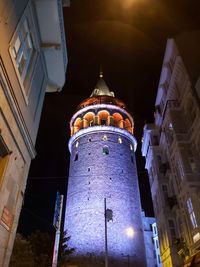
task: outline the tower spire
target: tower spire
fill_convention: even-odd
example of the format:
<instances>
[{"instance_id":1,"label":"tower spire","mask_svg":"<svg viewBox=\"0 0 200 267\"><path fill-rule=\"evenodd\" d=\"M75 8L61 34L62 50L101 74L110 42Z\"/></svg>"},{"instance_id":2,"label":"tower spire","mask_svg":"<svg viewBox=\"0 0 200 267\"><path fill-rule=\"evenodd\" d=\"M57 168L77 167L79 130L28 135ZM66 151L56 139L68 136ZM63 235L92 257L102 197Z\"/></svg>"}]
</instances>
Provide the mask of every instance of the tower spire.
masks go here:
<instances>
[{"instance_id":1,"label":"tower spire","mask_svg":"<svg viewBox=\"0 0 200 267\"><path fill-rule=\"evenodd\" d=\"M114 97L114 92L111 92L108 87L103 78L103 72L102 67L100 64L99 79L90 97L98 96L102 95L106 96L110 96Z\"/></svg>"},{"instance_id":2,"label":"tower spire","mask_svg":"<svg viewBox=\"0 0 200 267\"><path fill-rule=\"evenodd\" d=\"M102 78L103 78L103 72L102 65L100 65L99 77Z\"/></svg>"}]
</instances>

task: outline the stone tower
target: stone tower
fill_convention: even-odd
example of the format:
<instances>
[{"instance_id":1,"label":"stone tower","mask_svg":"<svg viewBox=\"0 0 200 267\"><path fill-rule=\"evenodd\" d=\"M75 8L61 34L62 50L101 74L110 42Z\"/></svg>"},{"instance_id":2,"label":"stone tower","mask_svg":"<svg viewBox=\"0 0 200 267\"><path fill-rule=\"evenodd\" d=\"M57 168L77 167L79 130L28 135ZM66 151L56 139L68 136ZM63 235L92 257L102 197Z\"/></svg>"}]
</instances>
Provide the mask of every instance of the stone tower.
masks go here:
<instances>
[{"instance_id":1,"label":"stone tower","mask_svg":"<svg viewBox=\"0 0 200 267\"><path fill-rule=\"evenodd\" d=\"M137 143L133 135L133 131L134 123L132 117L128 112L124 103L120 100L114 97L114 93L110 91L103 79L102 74L100 74L100 78L90 97L82 102L79 106L71 120L70 124L71 130L71 137L69 141L69 149L71 154L65 220L65 229L70 237L69 246L76 249L71 258L70 266L87 267L98 267L102 266L117 267L141 267L146 266L146 260L144 244L141 214L141 208L135 154ZM105 264L106 252L107 251L108 266ZM107 250L105 249L107 241Z\"/></svg>"}]
</instances>

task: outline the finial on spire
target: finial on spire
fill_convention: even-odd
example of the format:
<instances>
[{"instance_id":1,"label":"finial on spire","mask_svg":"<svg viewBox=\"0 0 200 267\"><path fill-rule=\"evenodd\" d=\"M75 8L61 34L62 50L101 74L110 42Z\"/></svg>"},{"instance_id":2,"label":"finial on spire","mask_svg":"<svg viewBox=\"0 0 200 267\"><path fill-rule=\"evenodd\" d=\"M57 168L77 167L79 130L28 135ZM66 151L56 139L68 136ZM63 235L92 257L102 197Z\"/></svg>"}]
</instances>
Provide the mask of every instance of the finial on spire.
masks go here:
<instances>
[{"instance_id":1,"label":"finial on spire","mask_svg":"<svg viewBox=\"0 0 200 267\"><path fill-rule=\"evenodd\" d=\"M102 66L100 64L100 68L99 77L102 78L103 78L103 73Z\"/></svg>"}]
</instances>

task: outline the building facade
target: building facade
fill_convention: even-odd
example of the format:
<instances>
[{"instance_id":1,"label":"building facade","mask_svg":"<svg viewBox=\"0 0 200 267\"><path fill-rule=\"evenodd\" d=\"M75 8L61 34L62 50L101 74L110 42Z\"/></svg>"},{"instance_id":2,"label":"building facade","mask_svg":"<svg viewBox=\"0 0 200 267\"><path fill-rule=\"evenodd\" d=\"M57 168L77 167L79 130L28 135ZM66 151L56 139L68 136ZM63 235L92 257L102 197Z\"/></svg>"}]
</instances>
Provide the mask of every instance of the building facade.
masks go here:
<instances>
[{"instance_id":1,"label":"building facade","mask_svg":"<svg viewBox=\"0 0 200 267\"><path fill-rule=\"evenodd\" d=\"M133 134L134 123L132 117L128 112L124 103L120 100L114 97L114 93L110 91L101 76L90 98L83 101L79 106L70 123L71 129L71 137L69 141L69 149L71 154L65 220L65 229L70 237L69 246L76 249L71 258L71 266L79 266L98 267L107 265L111 267L129 267L146 266L142 220L141 215L141 207L135 158L135 152L137 144Z\"/></svg>"},{"instance_id":2,"label":"building facade","mask_svg":"<svg viewBox=\"0 0 200 267\"><path fill-rule=\"evenodd\" d=\"M155 120L153 124L145 124L144 129L142 152L146 159L146 168L148 172L154 209L158 230L162 263L164 267L171 266L183 266L184 262L188 261L197 253L200 248L200 172L200 103L199 99L200 87L199 77L200 73L200 58L199 54L200 34L198 32L189 34L184 33L175 39L169 39L167 43L158 89L155 106Z\"/></svg>"},{"instance_id":3,"label":"building facade","mask_svg":"<svg viewBox=\"0 0 200 267\"><path fill-rule=\"evenodd\" d=\"M11 253L25 190L27 177L31 160L36 156L35 146L34 148L44 97L46 91L51 92L60 90L64 84L67 62L67 58L62 10L62 1L42 1L38 0L34 1L16 1L9 0L0 2L0 111L0 266L8 266ZM59 68L59 74L55 73Z\"/></svg>"},{"instance_id":4,"label":"building facade","mask_svg":"<svg viewBox=\"0 0 200 267\"><path fill-rule=\"evenodd\" d=\"M145 248L146 254L147 267L161 267L162 265L160 256L159 239L158 241L157 226L154 217L146 217L144 211L142 213L142 217L144 233Z\"/></svg>"}]
</instances>

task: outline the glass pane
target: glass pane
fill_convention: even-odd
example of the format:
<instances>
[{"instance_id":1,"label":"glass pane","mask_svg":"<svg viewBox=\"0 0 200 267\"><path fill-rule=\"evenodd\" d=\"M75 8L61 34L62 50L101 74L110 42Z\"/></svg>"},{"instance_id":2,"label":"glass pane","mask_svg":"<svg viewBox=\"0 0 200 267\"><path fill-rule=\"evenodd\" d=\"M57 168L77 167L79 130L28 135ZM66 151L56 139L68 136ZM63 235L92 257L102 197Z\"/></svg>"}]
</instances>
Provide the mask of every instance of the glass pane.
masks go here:
<instances>
[{"instance_id":1,"label":"glass pane","mask_svg":"<svg viewBox=\"0 0 200 267\"><path fill-rule=\"evenodd\" d=\"M26 58L24 54L22 54L22 55L19 62L18 63L19 65L18 66L20 74L22 74L23 71L26 63Z\"/></svg>"},{"instance_id":2,"label":"glass pane","mask_svg":"<svg viewBox=\"0 0 200 267\"><path fill-rule=\"evenodd\" d=\"M16 54L17 54L21 45L21 40L20 42L19 36L18 36L14 44L14 50Z\"/></svg>"},{"instance_id":3,"label":"glass pane","mask_svg":"<svg viewBox=\"0 0 200 267\"><path fill-rule=\"evenodd\" d=\"M23 41L25 40L28 32L29 32L27 20L25 18L24 22L21 27L21 37Z\"/></svg>"},{"instance_id":4,"label":"glass pane","mask_svg":"<svg viewBox=\"0 0 200 267\"><path fill-rule=\"evenodd\" d=\"M26 48L27 56L28 56L32 49L32 44L31 40L29 36L28 35L25 43L25 50Z\"/></svg>"}]
</instances>

